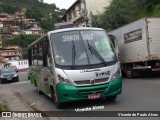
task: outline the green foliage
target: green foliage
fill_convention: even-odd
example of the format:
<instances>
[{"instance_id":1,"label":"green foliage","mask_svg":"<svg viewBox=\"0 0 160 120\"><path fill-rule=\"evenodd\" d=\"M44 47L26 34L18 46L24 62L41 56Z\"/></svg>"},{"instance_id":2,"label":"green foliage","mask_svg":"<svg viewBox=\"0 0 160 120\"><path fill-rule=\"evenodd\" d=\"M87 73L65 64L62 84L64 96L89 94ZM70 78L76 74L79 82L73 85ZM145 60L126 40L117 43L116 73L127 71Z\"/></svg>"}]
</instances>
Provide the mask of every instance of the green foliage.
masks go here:
<instances>
[{"instance_id":1,"label":"green foliage","mask_svg":"<svg viewBox=\"0 0 160 120\"><path fill-rule=\"evenodd\" d=\"M8 111L8 106L5 104L0 104L0 112L7 111Z\"/></svg>"},{"instance_id":2,"label":"green foliage","mask_svg":"<svg viewBox=\"0 0 160 120\"><path fill-rule=\"evenodd\" d=\"M6 101L4 101L0 100L0 112L9 111L9 108Z\"/></svg>"},{"instance_id":3,"label":"green foliage","mask_svg":"<svg viewBox=\"0 0 160 120\"><path fill-rule=\"evenodd\" d=\"M33 9L33 8L39 11L43 14L50 14L48 13L53 12L56 8L55 4L48 4L41 2L38 1L40 0L2 0L0 1L2 4L0 5L7 5L11 7L22 8Z\"/></svg>"},{"instance_id":4,"label":"green foliage","mask_svg":"<svg viewBox=\"0 0 160 120\"><path fill-rule=\"evenodd\" d=\"M92 15L92 22L91 20L92 26L96 27L100 27L105 29L109 31L117 28L134 21L143 17L150 16L160 16L160 1L158 0L112 0L110 6L105 9L105 13L100 15L95 15L97 16Z\"/></svg>"},{"instance_id":5,"label":"green foliage","mask_svg":"<svg viewBox=\"0 0 160 120\"><path fill-rule=\"evenodd\" d=\"M40 13L39 9L33 8L29 9L28 9L25 15L26 15L27 18L36 19L34 20L40 21L43 16L41 12Z\"/></svg>"},{"instance_id":6,"label":"green foliage","mask_svg":"<svg viewBox=\"0 0 160 120\"><path fill-rule=\"evenodd\" d=\"M29 44L30 44L40 37L41 36L35 35L19 35L21 36L16 36L16 37L10 40L3 40L3 47L10 45L17 45L21 47L22 49L22 54L23 52L22 57L25 59L29 58L28 57L28 49L27 48Z\"/></svg>"},{"instance_id":7,"label":"green foliage","mask_svg":"<svg viewBox=\"0 0 160 120\"><path fill-rule=\"evenodd\" d=\"M29 44L30 44L40 37L39 35L19 35L21 36L17 36L10 40L3 40L3 45L4 47L10 45L17 45L21 47L22 48L27 48Z\"/></svg>"},{"instance_id":8,"label":"green foliage","mask_svg":"<svg viewBox=\"0 0 160 120\"><path fill-rule=\"evenodd\" d=\"M22 29L27 29L26 25L22 22L18 21L17 21L14 23Z\"/></svg>"},{"instance_id":9,"label":"green foliage","mask_svg":"<svg viewBox=\"0 0 160 120\"><path fill-rule=\"evenodd\" d=\"M24 59L28 59L28 48L22 48L22 58Z\"/></svg>"},{"instance_id":10,"label":"green foliage","mask_svg":"<svg viewBox=\"0 0 160 120\"><path fill-rule=\"evenodd\" d=\"M156 4L158 5L155 5L153 13L155 17L156 16L159 17L160 15L160 4Z\"/></svg>"},{"instance_id":11,"label":"green foliage","mask_svg":"<svg viewBox=\"0 0 160 120\"><path fill-rule=\"evenodd\" d=\"M56 23L59 19L59 23L60 21L59 17L58 17L60 13L54 10L58 9L55 4L49 4L43 3L43 0L1 0L0 2L3 4L0 4L0 12L5 12L11 14L13 14L18 11L22 8L26 8L27 10L26 15L25 13L26 18L29 18L34 19L38 22L42 24L41 27L46 31L53 30L54 28L54 23ZM23 29L28 28L22 23L16 23Z\"/></svg>"},{"instance_id":12,"label":"green foliage","mask_svg":"<svg viewBox=\"0 0 160 120\"><path fill-rule=\"evenodd\" d=\"M12 14L13 14L20 9L18 8L20 7L9 6L11 5L5 4L3 5L2 3L0 6L0 9L1 7L0 12L2 12Z\"/></svg>"}]
</instances>

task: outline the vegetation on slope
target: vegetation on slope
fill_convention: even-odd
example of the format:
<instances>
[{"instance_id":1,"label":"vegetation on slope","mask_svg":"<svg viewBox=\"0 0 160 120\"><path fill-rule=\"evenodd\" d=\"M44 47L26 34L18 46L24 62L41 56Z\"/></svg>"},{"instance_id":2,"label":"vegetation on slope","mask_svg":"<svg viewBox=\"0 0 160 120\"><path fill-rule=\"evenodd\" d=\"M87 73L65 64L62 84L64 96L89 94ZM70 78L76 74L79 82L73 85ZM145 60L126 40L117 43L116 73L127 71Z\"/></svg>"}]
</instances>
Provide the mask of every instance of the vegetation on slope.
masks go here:
<instances>
[{"instance_id":1,"label":"vegetation on slope","mask_svg":"<svg viewBox=\"0 0 160 120\"><path fill-rule=\"evenodd\" d=\"M160 16L160 1L158 0L112 0L110 6L105 8L105 13L100 15L92 15L92 26L96 27L100 27L105 29L109 31L117 28L134 21L141 18L148 16Z\"/></svg>"}]
</instances>

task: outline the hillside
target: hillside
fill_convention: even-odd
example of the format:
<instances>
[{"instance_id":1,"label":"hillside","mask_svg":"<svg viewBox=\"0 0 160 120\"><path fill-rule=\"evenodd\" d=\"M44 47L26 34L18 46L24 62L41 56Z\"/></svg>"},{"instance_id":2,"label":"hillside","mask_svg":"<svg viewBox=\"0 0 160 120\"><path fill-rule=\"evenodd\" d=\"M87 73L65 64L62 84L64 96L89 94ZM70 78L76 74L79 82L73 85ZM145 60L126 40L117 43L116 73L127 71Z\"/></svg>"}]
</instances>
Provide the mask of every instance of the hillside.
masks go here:
<instances>
[{"instance_id":1,"label":"hillside","mask_svg":"<svg viewBox=\"0 0 160 120\"><path fill-rule=\"evenodd\" d=\"M53 30L54 28L54 23L59 22L61 19L57 16L60 16L60 14L63 14L54 10L57 9L59 10L59 8L57 8L55 4L48 4L40 2L38 1L40 0L0 0L0 13L7 13L12 15L16 14L14 13L20 10L20 9L25 8L27 9L27 11L25 15L26 19L27 18L35 19L38 23L39 22L41 27L46 31Z\"/></svg>"},{"instance_id":2,"label":"hillside","mask_svg":"<svg viewBox=\"0 0 160 120\"><path fill-rule=\"evenodd\" d=\"M48 4L40 2L37 0L0 0L1 4L0 7L1 5L0 10L0 12L5 11L7 11L6 9L10 7L10 9L14 10L12 11L7 10L9 11L8 12L14 13L15 11L16 10L22 8L26 8L30 10L31 9L35 9L42 13L42 14L46 14L53 13L56 8L57 8L55 4Z\"/></svg>"},{"instance_id":3,"label":"hillside","mask_svg":"<svg viewBox=\"0 0 160 120\"><path fill-rule=\"evenodd\" d=\"M96 27L100 27L105 29L108 31L115 29L124 25L132 22L138 19L140 19L147 16L160 17L160 0L112 0L110 6L106 7L105 10L104 14L99 15L95 16L93 14L92 19L92 26Z\"/></svg>"}]
</instances>

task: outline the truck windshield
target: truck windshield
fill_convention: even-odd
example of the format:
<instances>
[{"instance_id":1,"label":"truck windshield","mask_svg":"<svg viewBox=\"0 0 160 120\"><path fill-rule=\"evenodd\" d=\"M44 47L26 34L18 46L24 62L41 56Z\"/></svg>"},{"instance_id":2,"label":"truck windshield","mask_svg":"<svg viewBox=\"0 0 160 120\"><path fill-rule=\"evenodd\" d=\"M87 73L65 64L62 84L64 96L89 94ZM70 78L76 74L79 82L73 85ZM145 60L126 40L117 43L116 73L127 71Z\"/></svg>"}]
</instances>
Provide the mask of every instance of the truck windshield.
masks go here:
<instances>
[{"instance_id":1,"label":"truck windshield","mask_svg":"<svg viewBox=\"0 0 160 120\"><path fill-rule=\"evenodd\" d=\"M112 45L107 35L104 31L100 30L83 30L79 31L70 31L57 33L51 34L51 40L53 48L54 54L54 58L56 65L63 67L68 66L69 68L69 66L73 68L81 66L97 65L101 65L106 66L108 62L111 62L116 60L117 59Z\"/></svg>"}]
</instances>

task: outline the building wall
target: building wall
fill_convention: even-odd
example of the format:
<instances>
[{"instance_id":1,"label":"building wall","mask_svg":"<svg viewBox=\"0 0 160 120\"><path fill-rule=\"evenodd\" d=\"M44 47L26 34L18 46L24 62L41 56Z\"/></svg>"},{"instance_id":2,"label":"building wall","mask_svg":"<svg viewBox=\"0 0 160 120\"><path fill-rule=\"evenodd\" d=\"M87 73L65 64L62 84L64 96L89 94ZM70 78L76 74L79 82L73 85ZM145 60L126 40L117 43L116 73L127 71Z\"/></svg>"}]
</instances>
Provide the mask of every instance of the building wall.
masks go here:
<instances>
[{"instance_id":1,"label":"building wall","mask_svg":"<svg viewBox=\"0 0 160 120\"><path fill-rule=\"evenodd\" d=\"M1 52L0 51L0 56L4 58L4 61L11 60L17 60L21 58L22 57L21 48L18 46L9 46L4 48L3 48Z\"/></svg>"},{"instance_id":2,"label":"building wall","mask_svg":"<svg viewBox=\"0 0 160 120\"><path fill-rule=\"evenodd\" d=\"M80 13L79 15L81 9L84 9L84 2L81 2L81 0L79 0L78 4L74 4L76 5L74 6L70 9L71 10L67 12L67 21L73 20L71 21L73 21L80 17Z\"/></svg>"},{"instance_id":3,"label":"building wall","mask_svg":"<svg viewBox=\"0 0 160 120\"><path fill-rule=\"evenodd\" d=\"M105 7L108 7L110 4L112 0L78 0L72 5L71 6L67 11L66 13L67 15L67 21L74 21L75 24L76 22L76 26L82 27L87 26L89 25L90 27L91 17L91 12L93 15L97 15L103 13L105 11ZM83 13L85 14L82 14Z\"/></svg>"},{"instance_id":4,"label":"building wall","mask_svg":"<svg viewBox=\"0 0 160 120\"><path fill-rule=\"evenodd\" d=\"M104 12L105 11L105 7L109 6L112 0L86 0L86 8L88 12L89 15L91 11L93 15L98 15L100 12L100 14Z\"/></svg>"}]
</instances>

